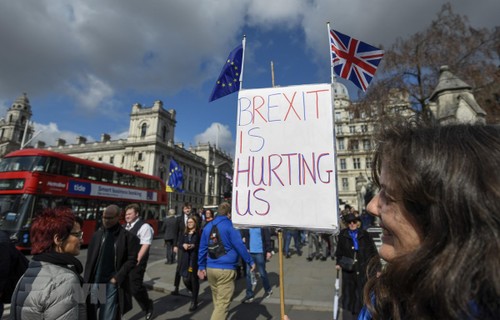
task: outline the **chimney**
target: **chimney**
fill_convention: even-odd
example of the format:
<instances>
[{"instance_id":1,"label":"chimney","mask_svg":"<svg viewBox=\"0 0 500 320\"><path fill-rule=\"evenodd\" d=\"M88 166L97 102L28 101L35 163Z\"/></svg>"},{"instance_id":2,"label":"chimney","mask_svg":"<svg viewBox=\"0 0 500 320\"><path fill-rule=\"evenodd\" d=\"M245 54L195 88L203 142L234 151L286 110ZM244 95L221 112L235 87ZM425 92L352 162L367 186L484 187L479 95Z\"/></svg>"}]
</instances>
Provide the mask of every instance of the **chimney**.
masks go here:
<instances>
[{"instance_id":1,"label":"chimney","mask_svg":"<svg viewBox=\"0 0 500 320\"><path fill-rule=\"evenodd\" d=\"M85 136L80 136L78 137L77 138L77 143L78 145L85 144L87 142L87 138L83 137Z\"/></svg>"},{"instance_id":2,"label":"chimney","mask_svg":"<svg viewBox=\"0 0 500 320\"><path fill-rule=\"evenodd\" d=\"M67 141L61 138L59 138L58 140L57 138L56 146L59 147L65 146L66 142Z\"/></svg>"},{"instance_id":3,"label":"chimney","mask_svg":"<svg viewBox=\"0 0 500 320\"><path fill-rule=\"evenodd\" d=\"M35 146L35 148L41 149L45 148L46 144L44 141L38 140Z\"/></svg>"},{"instance_id":4,"label":"chimney","mask_svg":"<svg viewBox=\"0 0 500 320\"><path fill-rule=\"evenodd\" d=\"M101 136L101 142L105 143L106 142L110 141L111 137L109 134L105 133L104 132Z\"/></svg>"}]
</instances>

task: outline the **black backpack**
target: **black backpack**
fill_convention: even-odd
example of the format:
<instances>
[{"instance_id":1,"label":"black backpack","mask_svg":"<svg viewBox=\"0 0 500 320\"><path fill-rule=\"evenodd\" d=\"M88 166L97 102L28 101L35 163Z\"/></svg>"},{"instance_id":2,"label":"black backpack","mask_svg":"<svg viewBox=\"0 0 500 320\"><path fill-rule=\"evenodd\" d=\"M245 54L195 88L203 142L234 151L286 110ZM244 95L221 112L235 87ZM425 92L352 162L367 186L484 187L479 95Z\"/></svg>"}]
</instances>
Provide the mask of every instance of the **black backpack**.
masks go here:
<instances>
[{"instance_id":1,"label":"black backpack","mask_svg":"<svg viewBox=\"0 0 500 320\"><path fill-rule=\"evenodd\" d=\"M209 236L208 247L208 253L210 258L213 259L217 259L222 256L226 254L226 250L225 249L218 230L217 224L214 224L211 229Z\"/></svg>"}]
</instances>

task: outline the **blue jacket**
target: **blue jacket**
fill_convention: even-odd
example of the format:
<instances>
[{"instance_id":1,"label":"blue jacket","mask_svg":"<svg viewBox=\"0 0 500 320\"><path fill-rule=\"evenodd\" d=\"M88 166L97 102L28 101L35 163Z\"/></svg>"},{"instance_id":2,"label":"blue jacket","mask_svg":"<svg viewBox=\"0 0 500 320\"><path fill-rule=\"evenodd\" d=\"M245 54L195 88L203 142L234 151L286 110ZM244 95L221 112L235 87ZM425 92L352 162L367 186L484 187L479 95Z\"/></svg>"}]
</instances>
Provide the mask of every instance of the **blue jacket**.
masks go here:
<instances>
[{"instance_id":1,"label":"blue jacket","mask_svg":"<svg viewBox=\"0 0 500 320\"><path fill-rule=\"evenodd\" d=\"M234 228L231 221L225 216L218 216L206 225L203 230L200 241L198 258L199 270L204 270L208 268L225 269L236 270L238 263L238 257L241 256L244 261L249 265L253 265L254 263L243 242L239 231ZM213 223L216 224L223 244L226 251L226 254L217 259L213 259L208 256L208 246L209 238Z\"/></svg>"}]
</instances>

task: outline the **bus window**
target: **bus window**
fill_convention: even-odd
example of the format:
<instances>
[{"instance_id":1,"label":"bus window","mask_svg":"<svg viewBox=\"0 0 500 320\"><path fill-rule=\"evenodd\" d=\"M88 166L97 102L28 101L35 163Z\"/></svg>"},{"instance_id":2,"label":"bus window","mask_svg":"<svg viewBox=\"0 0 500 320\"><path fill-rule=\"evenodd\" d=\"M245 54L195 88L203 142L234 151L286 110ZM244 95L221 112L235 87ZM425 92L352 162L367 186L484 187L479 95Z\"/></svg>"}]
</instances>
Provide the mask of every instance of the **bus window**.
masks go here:
<instances>
[{"instance_id":1,"label":"bus window","mask_svg":"<svg viewBox=\"0 0 500 320\"><path fill-rule=\"evenodd\" d=\"M110 183L113 182L113 171L107 170L102 170L101 175L101 180L102 182L106 182Z\"/></svg>"},{"instance_id":2,"label":"bus window","mask_svg":"<svg viewBox=\"0 0 500 320\"><path fill-rule=\"evenodd\" d=\"M79 166L75 163L64 161L62 162L61 173L63 175L73 177L79 177L80 175L79 170Z\"/></svg>"},{"instance_id":3,"label":"bus window","mask_svg":"<svg viewBox=\"0 0 500 320\"><path fill-rule=\"evenodd\" d=\"M49 158L49 163L48 167L47 172L53 174L59 174L60 164L61 166L61 160L56 158Z\"/></svg>"},{"instance_id":4,"label":"bus window","mask_svg":"<svg viewBox=\"0 0 500 320\"><path fill-rule=\"evenodd\" d=\"M100 175L97 168L90 166L82 165L81 173L81 177L86 179L93 180L98 180L98 176L100 176Z\"/></svg>"},{"instance_id":5,"label":"bus window","mask_svg":"<svg viewBox=\"0 0 500 320\"><path fill-rule=\"evenodd\" d=\"M46 171L47 168L46 167L48 163L48 157L38 156L34 158L33 165L31 169L33 171Z\"/></svg>"}]
</instances>

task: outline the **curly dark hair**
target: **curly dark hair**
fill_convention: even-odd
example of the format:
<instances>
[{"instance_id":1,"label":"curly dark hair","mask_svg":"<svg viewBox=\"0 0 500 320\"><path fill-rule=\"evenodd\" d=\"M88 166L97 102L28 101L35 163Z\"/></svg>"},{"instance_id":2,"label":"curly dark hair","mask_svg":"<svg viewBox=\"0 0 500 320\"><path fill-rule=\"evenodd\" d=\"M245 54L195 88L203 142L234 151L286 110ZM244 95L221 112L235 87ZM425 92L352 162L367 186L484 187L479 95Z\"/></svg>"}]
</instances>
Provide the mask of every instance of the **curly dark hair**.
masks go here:
<instances>
[{"instance_id":1,"label":"curly dark hair","mask_svg":"<svg viewBox=\"0 0 500 320\"><path fill-rule=\"evenodd\" d=\"M372 168L374 181L378 184L382 163L398 192L397 199L415 220L423 235L422 241L418 249L398 257L388 263L379 278L372 271L364 292L364 298L373 319L499 319L500 315L500 127L488 125L458 124L443 126L408 123L384 128L380 134Z\"/></svg>"}]
</instances>

